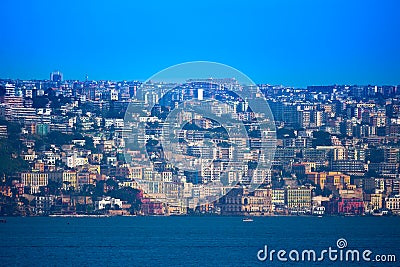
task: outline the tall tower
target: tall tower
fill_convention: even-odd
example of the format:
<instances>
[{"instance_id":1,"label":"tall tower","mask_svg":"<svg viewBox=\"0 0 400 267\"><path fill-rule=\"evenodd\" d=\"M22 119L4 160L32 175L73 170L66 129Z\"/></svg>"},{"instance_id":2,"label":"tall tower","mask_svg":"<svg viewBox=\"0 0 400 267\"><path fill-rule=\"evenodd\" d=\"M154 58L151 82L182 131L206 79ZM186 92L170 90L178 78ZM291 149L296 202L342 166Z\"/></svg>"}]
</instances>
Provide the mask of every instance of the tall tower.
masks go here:
<instances>
[{"instance_id":1,"label":"tall tower","mask_svg":"<svg viewBox=\"0 0 400 267\"><path fill-rule=\"evenodd\" d=\"M202 88L198 88L200 89L197 89L197 96L198 100L203 100L204 94L204 92Z\"/></svg>"},{"instance_id":2,"label":"tall tower","mask_svg":"<svg viewBox=\"0 0 400 267\"><path fill-rule=\"evenodd\" d=\"M63 79L63 74L59 71L54 71L50 73L50 80L53 82L61 82Z\"/></svg>"}]
</instances>

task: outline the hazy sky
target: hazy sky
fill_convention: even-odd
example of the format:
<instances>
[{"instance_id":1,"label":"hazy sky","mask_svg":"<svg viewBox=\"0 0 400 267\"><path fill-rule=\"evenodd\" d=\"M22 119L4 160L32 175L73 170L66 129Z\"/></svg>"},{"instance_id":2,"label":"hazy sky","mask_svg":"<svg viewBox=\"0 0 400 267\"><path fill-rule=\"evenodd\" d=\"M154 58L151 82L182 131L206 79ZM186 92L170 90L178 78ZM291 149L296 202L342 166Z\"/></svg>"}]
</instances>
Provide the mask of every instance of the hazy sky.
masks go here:
<instances>
[{"instance_id":1,"label":"hazy sky","mask_svg":"<svg viewBox=\"0 0 400 267\"><path fill-rule=\"evenodd\" d=\"M356 84L400 84L400 1L372 1L326 0L310 1L300 0L252 1L212 0L190 1L110 1L85 1L81 0L37 1L0 0L0 78L48 78L51 71L58 69L62 71L65 79L84 79L87 72L90 79L110 79L117 80L146 79L166 67L187 61L202 60L220 62L239 69L256 82L298 86L339 83Z\"/></svg>"}]
</instances>

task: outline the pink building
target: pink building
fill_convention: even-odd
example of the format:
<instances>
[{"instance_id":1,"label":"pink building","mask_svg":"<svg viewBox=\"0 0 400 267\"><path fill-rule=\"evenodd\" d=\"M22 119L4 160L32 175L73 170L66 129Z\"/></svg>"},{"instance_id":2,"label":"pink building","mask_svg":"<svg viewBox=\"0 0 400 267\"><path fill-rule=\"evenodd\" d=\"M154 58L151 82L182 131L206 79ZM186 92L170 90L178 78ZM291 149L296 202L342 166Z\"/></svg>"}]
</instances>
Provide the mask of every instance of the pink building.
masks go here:
<instances>
[{"instance_id":1,"label":"pink building","mask_svg":"<svg viewBox=\"0 0 400 267\"><path fill-rule=\"evenodd\" d=\"M342 198L338 203L338 213L341 214L353 214L358 215L363 214L364 210L364 203L361 199L357 198Z\"/></svg>"}]
</instances>

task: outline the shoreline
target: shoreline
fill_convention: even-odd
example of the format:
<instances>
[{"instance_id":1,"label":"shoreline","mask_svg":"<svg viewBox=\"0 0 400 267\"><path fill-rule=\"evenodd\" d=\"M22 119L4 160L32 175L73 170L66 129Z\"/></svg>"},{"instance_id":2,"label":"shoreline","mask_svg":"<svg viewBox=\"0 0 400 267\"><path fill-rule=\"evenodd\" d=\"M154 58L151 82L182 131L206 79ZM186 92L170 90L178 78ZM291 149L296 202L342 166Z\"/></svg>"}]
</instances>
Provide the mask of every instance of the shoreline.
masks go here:
<instances>
[{"instance_id":1,"label":"shoreline","mask_svg":"<svg viewBox=\"0 0 400 267\"><path fill-rule=\"evenodd\" d=\"M176 214L168 215L122 215L92 214L52 214L50 215L44 215L24 216L20 216L6 215L0 216L0 218L15 218L19 217L23 218L30 217L39 217L62 218L98 218L121 217L236 217L241 218L246 217L256 218L279 217L312 217L316 218L333 217L400 217L400 215L395 214L385 215L361 214L363 215L343 215L339 214L335 215L289 215L282 214L264 215L261 216L259 215L245 215L247 214L239 215L220 215L190 214L174 215Z\"/></svg>"}]
</instances>

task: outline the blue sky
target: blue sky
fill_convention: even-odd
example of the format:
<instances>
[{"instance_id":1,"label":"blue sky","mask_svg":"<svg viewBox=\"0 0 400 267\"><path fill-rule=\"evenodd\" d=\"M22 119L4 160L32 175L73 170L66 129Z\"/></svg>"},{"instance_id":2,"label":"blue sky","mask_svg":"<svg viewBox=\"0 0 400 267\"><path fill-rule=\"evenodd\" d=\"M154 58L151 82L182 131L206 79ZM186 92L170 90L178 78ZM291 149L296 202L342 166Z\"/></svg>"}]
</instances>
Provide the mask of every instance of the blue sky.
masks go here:
<instances>
[{"instance_id":1,"label":"blue sky","mask_svg":"<svg viewBox=\"0 0 400 267\"><path fill-rule=\"evenodd\" d=\"M203 0L199 1L98 1L61 0L57 1L35 1L1 0L0 5L0 78L48 78L50 72L59 68L67 79L84 79L86 72L90 79L111 79L115 80L146 79L162 69L178 63L197 60L214 61L229 65L242 71L256 82L297 86L328 84L400 84L400 2L395 0L389 1L346 1L338 0L310 1L306 0L246 1Z\"/></svg>"}]
</instances>

